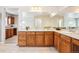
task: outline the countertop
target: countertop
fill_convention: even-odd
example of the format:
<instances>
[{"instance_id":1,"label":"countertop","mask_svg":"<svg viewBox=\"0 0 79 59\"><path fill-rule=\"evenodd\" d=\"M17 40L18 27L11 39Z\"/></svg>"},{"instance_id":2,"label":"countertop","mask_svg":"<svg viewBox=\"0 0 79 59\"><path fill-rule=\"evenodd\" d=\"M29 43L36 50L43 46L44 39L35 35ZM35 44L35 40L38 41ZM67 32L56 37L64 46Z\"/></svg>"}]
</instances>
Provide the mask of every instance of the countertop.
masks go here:
<instances>
[{"instance_id":1,"label":"countertop","mask_svg":"<svg viewBox=\"0 0 79 59\"><path fill-rule=\"evenodd\" d=\"M54 30L54 31L67 36L74 38L79 40L79 33L71 32L67 30L61 30L57 31L59 30Z\"/></svg>"},{"instance_id":2,"label":"countertop","mask_svg":"<svg viewBox=\"0 0 79 59\"><path fill-rule=\"evenodd\" d=\"M79 40L79 33L71 32L67 30L61 30L49 29L51 30L43 29L33 29L29 30L20 30L23 31L27 31L25 32L30 31L52 31L57 32L64 35L74 38Z\"/></svg>"},{"instance_id":3,"label":"countertop","mask_svg":"<svg viewBox=\"0 0 79 59\"><path fill-rule=\"evenodd\" d=\"M10 29L15 28L17 27L7 27L4 29Z\"/></svg>"}]
</instances>

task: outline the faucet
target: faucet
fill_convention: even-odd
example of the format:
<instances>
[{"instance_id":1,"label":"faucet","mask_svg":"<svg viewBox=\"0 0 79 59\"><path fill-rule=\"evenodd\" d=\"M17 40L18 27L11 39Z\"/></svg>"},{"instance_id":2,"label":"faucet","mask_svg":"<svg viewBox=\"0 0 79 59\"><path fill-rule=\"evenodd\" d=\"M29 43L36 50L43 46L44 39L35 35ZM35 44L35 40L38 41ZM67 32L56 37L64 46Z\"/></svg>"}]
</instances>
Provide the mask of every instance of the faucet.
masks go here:
<instances>
[{"instance_id":1,"label":"faucet","mask_svg":"<svg viewBox=\"0 0 79 59\"><path fill-rule=\"evenodd\" d=\"M26 30L27 30L31 27L28 26L26 26Z\"/></svg>"}]
</instances>

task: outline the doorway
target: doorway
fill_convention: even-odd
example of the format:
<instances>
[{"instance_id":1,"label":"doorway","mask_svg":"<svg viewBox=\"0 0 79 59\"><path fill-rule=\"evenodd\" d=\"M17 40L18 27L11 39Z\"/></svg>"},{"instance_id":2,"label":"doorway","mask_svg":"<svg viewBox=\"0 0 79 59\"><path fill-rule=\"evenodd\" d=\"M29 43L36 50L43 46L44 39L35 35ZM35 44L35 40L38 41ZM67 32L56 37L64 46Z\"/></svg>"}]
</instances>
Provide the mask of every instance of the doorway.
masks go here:
<instances>
[{"instance_id":1,"label":"doorway","mask_svg":"<svg viewBox=\"0 0 79 59\"><path fill-rule=\"evenodd\" d=\"M18 21L18 15L17 15L6 13L6 19L4 20L6 20L5 33L5 44L17 44L18 39L17 35L17 31Z\"/></svg>"}]
</instances>

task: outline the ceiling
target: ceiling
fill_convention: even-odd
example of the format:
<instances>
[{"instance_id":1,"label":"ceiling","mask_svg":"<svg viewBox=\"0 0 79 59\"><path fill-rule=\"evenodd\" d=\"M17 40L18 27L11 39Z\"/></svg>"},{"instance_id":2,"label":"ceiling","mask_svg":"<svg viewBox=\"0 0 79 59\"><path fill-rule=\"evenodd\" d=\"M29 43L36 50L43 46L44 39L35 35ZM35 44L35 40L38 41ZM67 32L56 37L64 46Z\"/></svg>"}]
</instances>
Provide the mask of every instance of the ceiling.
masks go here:
<instances>
[{"instance_id":1,"label":"ceiling","mask_svg":"<svg viewBox=\"0 0 79 59\"><path fill-rule=\"evenodd\" d=\"M74 6L0 6L0 11L1 13L1 9L4 8L6 9L6 12L14 14L18 14L19 10L25 12L31 12L31 8L34 7L38 7L36 8L40 7L42 11L41 13L44 15L53 13L57 13L54 15L62 15L66 13L70 13L74 12L79 13L79 7L77 6L72 7ZM36 14L41 14L39 12Z\"/></svg>"}]
</instances>

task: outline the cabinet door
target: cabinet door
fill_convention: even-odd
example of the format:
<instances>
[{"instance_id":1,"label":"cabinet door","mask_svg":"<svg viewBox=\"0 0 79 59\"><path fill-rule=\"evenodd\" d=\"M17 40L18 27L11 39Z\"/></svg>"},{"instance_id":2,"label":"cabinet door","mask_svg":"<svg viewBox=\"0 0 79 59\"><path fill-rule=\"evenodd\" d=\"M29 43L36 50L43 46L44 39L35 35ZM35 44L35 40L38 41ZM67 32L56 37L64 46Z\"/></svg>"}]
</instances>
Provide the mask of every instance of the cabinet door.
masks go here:
<instances>
[{"instance_id":1,"label":"cabinet door","mask_svg":"<svg viewBox=\"0 0 79 59\"><path fill-rule=\"evenodd\" d=\"M60 35L62 35L56 32L54 32L54 45L57 50L60 51L60 44L61 40Z\"/></svg>"},{"instance_id":2,"label":"cabinet door","mask_svg":"<svg viewBox=\"0 0 79 59\"><path fill-rule=\"evenodd\" d=\"M14 36L13 35L13 29L10 29L10 37Z\"/></svg>"},{"instance_id":3,"label":"cabinet door","mask_svg":"<svg viewBox=\"0 0 79 59\"><path fill-rule=\"evenodd\" d=\"M53 32L45 32L45 40L44 43L45 41L45 46L53 46Z\"/></svg>"},{"instance_id":4,"label":"cabinet door","mask_svg":"<svg viewBox=\"0 0 79 59\"><path fill-rule=\"evenodd\" d=\"M6 37L4 38L8 39L9 35L8 37L8 29L5 30L5 35Z\"/></svg>"},{"instance_id":5,"label":"cabinet door","mask_svg":"<svg viewBox=\"0 0 79 59\"><path fill-rule=\"evenodd\" d=\"M58 37L54 36L54 47L57 48L57 38Z\"/></svg>"},{"instance_id":6,"label":"cabinet door","mask_svg":"<svg viewBox=\"0 0 79 59\"><path fill-rule=\"evenodd\" d=\"M14 35L14 29L13 28L11 29L12 35L13 37Z\"/></svg>"},{"instance_id":7,"label":"cabinet door","mask_svg":"<svg viewBox=\"0 0 79 59\"><path fill-rule=\"evenodd\" d=\"M79 53L79 40L77 39L72 38L72 52L75 53Z\"/></svg>"},{"instance_id":8,"label":"cabinet door","mask_svg":"<svg viewBox=\"0 0 79 59\"><path fill-rule=\"evenodd\" d=\"M12 29L6 29L6 39L11 38L14 34L14 30Z\"/></svg>"},{"instance_id":9,"label":"cabinet door","mask_svg":"<svg viewBox=\"0 0 79 59\"><path fill-rule=\"evenodd\" d=\"M18 45L21 46L26 46L26 32L19 32L18 35Z\"/></svg>"},{"instance_id":10,"label":"cabinet door","mask_svg":"<svg viewBox=\"0 0 79 59\"><path fill-rule=\"evenodd\" d=\"M62 41L61 46L61 52L64 53L70 53L71 51L71 44L65 41Z\"/></svg>"},{"instance_id":11,"label":"cabinet door","mask_svg":"<svg viewBox=\"0 0 79 59\"><path fill-rule=\"evenodd\" d=\"M54 44L55 48L58 50L59 50L60 42L60 41L59 37L56 37L55 35Z\"/></svg>"},{"instance_id":12,"label":"cabinet door","mask_svg":"<svg viewBox=\"0 0 79 59\"><path fill-rule=\"evenodd\" d=\"M12 30L8 29L8 38L12 37L11 36L11 31Z\"/></svg>"},{"instance_id":13,"label":"cabinet door","mask_svg":"<svg viewBox=\"0 0 79 59\"><path fill-rule=\"evenodd\" d=\"M44 32L36 32L36 46L44 46Z\"/></svg>"},{"instance_id":14,"label":"cabinet door","mask_svg":"<svg viewBox=\"0 0 79 59\"><path fill-rule=\"evenodd\" d=\"M61 44L61 52L64 53L70 53L71 51L71 46L72 48L71 43L71 38L67 36L63 35L61 35L61 41L62 39Z\"/></svg>"},{"instance_id":15,"label":"cabinet door","mask_svg":"<svg viewBox=\"0 0 79 59\"><path fill-rule=\"evenodd\" d=\"M35 32L27 32L27 46L35 46Z\"/></svg>"},{"instance_id":16,"label":"cabinet door","mask_svg":"<svg viewBox=\"0 0 79 59\"><path fill-rule=\"evenodd\" d=\"M13 32L15 33L12 34L17 35L17 28L14 28Z\"/></svg>"},{"instance_id":17,"label":"cabinet door","mask_svg":"<svg viewBox=\"0 0 79 59\"><path fill-rule=\"evenodd\" d=\"M77 39L72 38L72 43L79 46L79 40Z\"/></svg>"}]
</instances>

